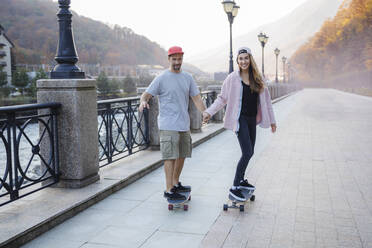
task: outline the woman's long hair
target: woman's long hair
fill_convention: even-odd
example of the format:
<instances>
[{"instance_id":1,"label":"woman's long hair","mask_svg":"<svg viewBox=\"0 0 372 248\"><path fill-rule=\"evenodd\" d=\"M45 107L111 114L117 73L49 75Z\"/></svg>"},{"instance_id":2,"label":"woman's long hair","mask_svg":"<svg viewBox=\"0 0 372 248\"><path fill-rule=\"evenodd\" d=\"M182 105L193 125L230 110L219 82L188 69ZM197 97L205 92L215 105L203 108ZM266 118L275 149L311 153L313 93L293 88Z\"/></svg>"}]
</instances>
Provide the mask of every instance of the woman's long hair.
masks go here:
<instances>
[{"instance_id":1,"label":"woman's long hair","mask_svg":"<svg viewBox=\"0 0 372 248\"><path fill-rule=\"evenodd\" d=\"M248 69L249 78L250 86L251 90L255 92L260 93L264 88L264 83L261 75L254 60L252 55L248 53L250 61L250 63ZM237 59L237 63L238 61L238 57ZM240 71L240 66L239 69Z\"/></svg>"}]
</instances>

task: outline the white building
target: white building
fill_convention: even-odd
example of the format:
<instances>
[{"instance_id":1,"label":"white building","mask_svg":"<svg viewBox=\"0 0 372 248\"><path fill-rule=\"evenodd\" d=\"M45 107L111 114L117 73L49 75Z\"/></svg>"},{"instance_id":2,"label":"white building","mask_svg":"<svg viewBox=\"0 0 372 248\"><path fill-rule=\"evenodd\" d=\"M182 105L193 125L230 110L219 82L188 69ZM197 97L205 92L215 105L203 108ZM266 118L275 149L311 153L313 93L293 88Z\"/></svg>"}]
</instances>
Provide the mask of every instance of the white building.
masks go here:
<instances>
[{"instance_id":1,"label":"white building","mask_svg":"<svg viewBox=\"0 0 372 248\"><path fill-rule=\"evenodd\" d=\"M148 74L148 75L156 77L157 76L161 74L165 69L163 66L159 65L137 65L136 72L137 70L137 75L144 75Z\"/></svg>"},{"instance_id":2,"label":"white building","mask_svg":"<svg viewBox=\"0 0 372 248\"><path fill-rule=\"evenodd\" d=\"M11 83L11 64L12 66L11 59L11 49L12 47L13 49L14 45L10 40L5 34L4 32L4 28L0 25L0 67L1 67L3 71L7 73L8 83L9 86Z\"/></svg>"}]
</instances>

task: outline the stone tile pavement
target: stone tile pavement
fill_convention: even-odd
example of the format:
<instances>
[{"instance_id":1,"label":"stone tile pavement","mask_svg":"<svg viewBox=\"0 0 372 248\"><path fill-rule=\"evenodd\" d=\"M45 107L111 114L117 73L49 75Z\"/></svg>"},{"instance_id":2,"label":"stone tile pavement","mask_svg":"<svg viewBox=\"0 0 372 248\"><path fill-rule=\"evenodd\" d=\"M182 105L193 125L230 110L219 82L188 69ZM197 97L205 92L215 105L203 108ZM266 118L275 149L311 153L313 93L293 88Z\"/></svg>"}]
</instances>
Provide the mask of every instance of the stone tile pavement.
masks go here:
<instances>
[{"instance_id":1,"label":"stone tile pavement","mask_svg":"<svg viewBox=\"0 0 372 248\"><path fill-rule=\"evenodd\" d=\"M242 213L230 209L226 212L222 211L222 206L226 201L228 189L231 185L235 167L240 155L240 148L233 132L226 131L193 149L193 158L186 161L182 179L184 183L192 185L193 191L189 211L168 211L166 201L161 197L164 186L164 174L161 168L155 171L40 236L22 247L59 247L70 248L137 247L247 247L372 247L372 131L372 98L363 97L334 90L306 89L275 104L274 109L278 122L278 132L273 136L268 130L258 129L257 143L254 156L247 171L248 178L256 185L256 201L246 205L246 211Z\"/></svg>"},{"instance_id":2,"label":"stone tile pavement","mask_svg":"<svg viewBox=\"0 0 372 248\"><path fill-rule=\"evenodd\" d=\"M0 247L18 247L26 243L82 211L104 199L108 196L150 173L161 166L160 151L154 151L147 149L112 163L108 166L101 168L99 172L100 176L100 180L83 188L75 189L48 187L25 197L0 207ZM222 123L212 123L203 127L203 132L192 134L193 144L193 148L224 131Z\"/></svg>"},{"instance_id":3,"label":"stone tile pavement","mask_svg":"<svg viewBox=\"0 0 372 248\"><path fill-rule=\"evenodd\" d=\"M278 131L263 152L250 169L248 177L256 183L256 201L248 207L244 214L228 212L222 212L202 242L202 247L260 247L365 247L372 248L372 103L372 98L363 97L334 90L305 89L290 100L295 102L286 118L280 121Z\"/></svg>"}]
</instances>

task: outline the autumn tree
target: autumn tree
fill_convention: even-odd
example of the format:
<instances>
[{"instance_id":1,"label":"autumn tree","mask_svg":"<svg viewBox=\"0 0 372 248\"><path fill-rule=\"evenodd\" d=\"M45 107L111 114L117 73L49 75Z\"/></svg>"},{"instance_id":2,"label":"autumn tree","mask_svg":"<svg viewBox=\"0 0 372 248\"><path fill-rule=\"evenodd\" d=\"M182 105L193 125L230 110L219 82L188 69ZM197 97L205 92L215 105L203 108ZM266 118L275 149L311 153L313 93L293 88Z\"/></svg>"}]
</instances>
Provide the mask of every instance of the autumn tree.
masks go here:
<instances>
[{"instance_id":1,"label":"autumn tree","mask_svg":"<svg viewBox=\"0 0 372 248\"><path fill-rule=\"evenodd\" d=\"M320 30L305 44L298 49L290 59L292 64L296 69L297 75L301 80L308 81L323 81L338 77L354 74L362 75L371 75L367 72L372 71L371 65L372 49L372 0L353 0L351 1L345 1L341 6L336 16L332 19L325 21ZM362 80L369 81L368 76Z\"/></svg>"},{"instance_id":2,"label":"autumn tree","mask_svg":"<svg viewBox=\"0 0 372 248\"><path fill-rule=\"evenodd\" d=\"M0 87L2 87L6 85L7 85L8 81L7 80L7 73L3 71L3 70L0 66Z\"/></svg>"},{"instance_id":3,"label":"autumn tree","mask_svg":"<svg viewBox=\"0 0 372 248\"><path fill-rule=\"evenodd\" d=\"M31 80L30 87L28 88L27 89L28 94L33 97L36 97L37 88L36 86L37 80L42 79L47 79L48 77L48 76L45 71L41 68L38 72L37 70L36 76Z\"/></svg>"},{"instance_id":4,"label":"autumn tree","mask_svg":"<svg viewBox=\"0 0 372 248\"><path fill-rule=\"evenodd\" d=\"M107 95L110 91L109 80L105 73L106 72L101 72L98 77L97 80L97 88L100 94L105 95Z\"/></svg>"},{"instance_id":5,"label":"autumn tree","mask_svg":"<svg viewBox=\"0 0 372 248\"><path fill-rule=\"evenodd\" d=\"M136 91L137 90L135 81L128 75L124 78L123 83L123 88L125 92L131 94L131 93L135 93Z\"/></svg>"},{"instance_id":6,"label":"autumn tree","mask_svg":"<svg viewBox=\"0 0 372 248\"><path fill-rule=\"evenodd\" d=\"M24 89L29 83L30 81L30 79L28 75L26 70L22 68L23 69L17 69L13 74L12 81L12 85L18 88L19 91L22 95L23 97Z\"/></svg>"},{"instance_id":7,"label":"autumn tree","mask_svg":"<svg viewBox=\"0 0 372 248\"><path fill-rule=\"evenodd\" d=\"M2 70L2 68L0 68L0 95L1 97L5 97L9 96L9 95L11 91L10 87L6 84L8 84L7 77L7 73Z\"/></svg>"}]
</instances>

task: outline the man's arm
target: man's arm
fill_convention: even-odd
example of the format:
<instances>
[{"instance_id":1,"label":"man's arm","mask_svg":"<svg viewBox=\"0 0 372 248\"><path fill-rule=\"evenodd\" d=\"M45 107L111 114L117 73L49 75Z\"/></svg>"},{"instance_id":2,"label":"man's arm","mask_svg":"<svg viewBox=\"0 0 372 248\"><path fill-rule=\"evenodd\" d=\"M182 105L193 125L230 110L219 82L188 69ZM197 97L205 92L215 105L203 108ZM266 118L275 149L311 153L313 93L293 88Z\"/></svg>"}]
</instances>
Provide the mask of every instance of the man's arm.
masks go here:
<instances>
[{"instance_id":1,"label":"man's arm","mask_svg":"<svg viewBox=\"0 0 372 248\"><path fill-rule=\"evenodd\" d=\"M200 112L204 112L206 108L200 94L197 95L192 97L191 97L193 101L197 108Z\"/></svg>"},{"instance_id":2,"label":"man's arm","mask_svg":"<svg viewBox=\"0 0 372 248\"><path fill-rule=\"evenodd\" d=\"M139 111L142 112L144 108L150 109L148 108L150 108L148 102L153 96L150 94L146 92L144 92L141 96L140 100Z\"/></svg>"}]
</instances>

